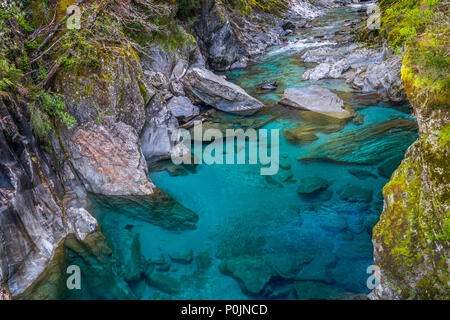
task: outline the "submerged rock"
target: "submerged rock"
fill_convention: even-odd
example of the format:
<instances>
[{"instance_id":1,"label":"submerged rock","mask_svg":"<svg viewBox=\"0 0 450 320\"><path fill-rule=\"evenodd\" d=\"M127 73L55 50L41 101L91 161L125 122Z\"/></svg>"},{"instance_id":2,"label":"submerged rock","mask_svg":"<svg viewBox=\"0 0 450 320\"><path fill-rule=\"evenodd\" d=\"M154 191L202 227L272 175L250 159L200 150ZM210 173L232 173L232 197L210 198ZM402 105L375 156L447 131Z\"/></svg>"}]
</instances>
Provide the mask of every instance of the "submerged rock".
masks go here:
<instances>
[{"instance_id":1,"label":"submerged rock","mask_svg":"<svg viewBox=\"0 0 450 320\"><path fill-rule=\"evenodd\" d=\"M325 143L310 150L307 155L297 160L302 161L316 161L321 160L342 163L369 164L367 165L378 164L388 158L402 154L406 149L417 137L417 125L415 121L404 119L395 119L371 124L361 128L345 132L332 137Z\"/></svg>"},{"instance_id":2,"label":"submerged rock","mask_svg":"<svg viewBox=\"0 0 450 320\"><path fill-rule=\"evenodd\" d=\"M380 176L387 178L390 178L392 174L399 165L401 162L403 158L402 156L399 156L388 159L382 163L380 165L378 168L378 172Z\"/></svg>"},{"instance_id":3,"label":"submerged rock","mask_svg":"<svg viewBox=\"0 0 450 320\"><path fill-rule=\"evenodd\" d=\"M270 82L262 84L260 88L263 90L271 91L276 90L278 86L277 83L278 82L273 81L271 82Z\"/></svg>"},{"instance_id":4,"label":"submerged rock","mask_svg":"<svg viewBox=\"0 0 450 320\"><path fill-rule=\"evenodd\" d=\"M113 197L97 196L93 199L100 210L112 210L117 211L134 219L138 219L144 221L160 226L169 230L178 231L189 229L195 229L198 219L198 215L180 204L167 194L156 188L152 196L117 196Z\"/></svg>"},{"instance_id":5,"label":"submerged rock","mask_svg":"<svg viewBox=\"0 0 450 320\"><path fill-rule=\"evenodd\" d=\"M273 277L280 277L288 280L295 279L302 268L302 266L311 262L312 258L308 256L285 254L269 254L262 256L244 256L231 258L224 261L219 267L221 272L225 274L230 275L238 281L243 292L254 295L260 294Z\"/></svg>"},{"instance_id":6,"label":"submerged rock","mask_svg":"<svg viewBox=\"0 0 450 320\"><path fill-rule=\"evenodd\" d=\"M322 299L333 300L340 299L344 293L344 291L336 287L325 284L320 282L306 281L297 281L293 285L297 299L302 300L324 300Z\"/></svg>"},{"instance_id":7,"label":"submerged rock","mask_svg":"<svg viewBox=\"0 0 450 320\"><path fill-rule=\"evenodd\" d=\"M291 129L283 130L283 133L286 139L291 142L300 143L302 144L307 143L314 141L318 139L318 136L313 132L309 131L305 131L303 128L299 127L300 128L295 128Z\"/></svg>"},{"instance_id":8,"label":"submerged rock","mask_svg":"<svg viewBox=\"0 0 450 320\"><path fill-rule=\"evenodd\" d=\"M122 241L121 243L115 245L116 251L119 255L122 263L121 267L124 273L124 276L127 281L136 281L140 279L142 274L146 271L146 267L141 251L139 237L138 233L132 233L130 232Z\"/></svg>"},{"instance_id":9,"label":"submerged rock","mask_svg":"<svg viewBox=\"0 0 450 320\"><path fill-rule=\"evenodd\" d=\"M175 262L185 264L189 264L193 261L194 253L192 249L188 249L181 252L177 252L169 254L170 257L173 262Z\"/></svg>"},{"instance_id":10,"label":"submerged rock","mask_svg":"<svg viewBox=\"0 0 450 320\"><path fill-rule=\"evenodd\" d=\"M179 292L181 287L179 281L163 273L159 272L155 272L151 273L148 279L149 284L166 293L173 294L175 294Z\"/></svg>"},{"instance_id":11,"label":"submerged rock","mask_svg":"<svg viewBox=\"0 0 450 320\"><path fill-rule=\"evenodd\" d=\"M279 102L280 104L304 110L316 112L324 115L330 117L342 120L349 120L353 117L352 113L344 108L344 102L334 93L327 89L317 85L310 85L312 86L301 88L289 88L285 90L283 96Z\"/></svg>"},{"instance_id":12,"label":"submerged rock","mask_svg":"<svg viewBox=\"0 0 450 320\"><path fill-rule=\"evenodd\" d=\"M226 112L242 115L247 115L252 114L263 107L262 103L249 95L240 87L230 82L208 70L198 68L194 68L189 70L183 79L186 89L193 95L201 101L219 110Z\"/></svg>"},{"instance_id":13,"label":"submerged rock","mask_svg":"<svg viewBox=\"0 0 450 320\"><path fill-rule=\"evenodd\" d=\"M377 176L375 174L367 170L361 169L348 169L349 173L358 178L363 180L369 178L375 178L376 180Z\"/></svg>"},{"instance_id":14,"label":"submerged rock","mask_svg":"<svg viewBox=\"0 0 450 320\"><path fill-rule=\"evenodd\" d=\"M373 191L356 185L351 185L346 187L340 192L340 194L341 198L352 202L370 202L372 199Z\"/></svg>"},{"instance_id":15,"label":"submerged rock","mask_svg":"<svg viewBox=\"0 0 450 320\"><path fill-rule=\"evenodd\" d=\"M327 180L320 177L307 177L301 179L299 187L297 189L297 193L302 194L311 194L313 193L322 191L328 188L328 182Z\"/></svg>"}]
</instances>

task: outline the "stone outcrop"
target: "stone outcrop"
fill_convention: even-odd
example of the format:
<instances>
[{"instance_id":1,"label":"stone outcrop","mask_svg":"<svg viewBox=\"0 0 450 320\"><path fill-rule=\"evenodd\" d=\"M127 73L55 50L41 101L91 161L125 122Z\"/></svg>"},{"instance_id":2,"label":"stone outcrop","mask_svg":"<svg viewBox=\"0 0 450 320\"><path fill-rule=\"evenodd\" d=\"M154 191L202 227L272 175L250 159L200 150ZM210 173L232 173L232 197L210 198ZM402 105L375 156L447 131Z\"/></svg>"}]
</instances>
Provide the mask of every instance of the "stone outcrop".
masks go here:
<instances>
[{"instance_id":1,"label":"stone outcrop","mask_svg":"<svg viewBox=\"0 0 450 320\"><path fill-rule=\"evenodd\" d=\"M27 105L10 100L14 107L9 108L0 100L0 241L0 288L13 298L31 297L38 293L44 298L54 298L58 295L60 277L64 273L60 270L63 253L61 245L70 234L81 243L92 233L96 231L97 221L83 208L86 202L85 195L78 185L78 196L75 191L77 183L73 182L74 188L68 183L64 185L63 180L68 181L73 174L70 169L54 168L52 164L53 159L39 148L23 115ZM46 283L47 287L41 290L38 281ZM46 278L53 273L52 278Z\"/></svg>"},{"instance_id":2,"label":"stone outcrop","mask_svg":"<svg viewBox=\"0 0 450 320\"><path fill-rule=\"evenodd\" d=\"M407 100L400 77L401 57L390 52L387 48L373 49L362 48L360 44L352 44L341 46L329 46L309 50L303 54L302 59L306 62L320 63L315 68L307 70L302 76L302 80L317 80L331 78L340 78L344 79L354 87L364 92L377 92L393 102L404 102Z\"/></svg>"},{"instance_id":3,"label":"stone outcrop","mask_svg":"<svg viewBox=\"0 0 450 320\"><path fill-rule=\"evenodd\" d=\"M149 195L153 193L154 185L148 180L146 162L138 144L138 138L132 127L120 122L114 122L106 118L102 124L87 123L77 128L71 135L67 148L71 155L71 161L79 176L88 191L94 193L113 196L114 195Z\"/></svg>"},{"instance_id":4,"label":"stone outcrop","mask_svg":"<svg viewBox=\"0 0 450 320\"><path fill-rule=\"evenodd\" d=\"M191 94L204 103L222 111L242 115L247 115L255 113L264 106L261 102L247 94L243 89L206 69L194 68L189 70L183 78L183 82L186 88Z\"/></svg>"}]
</instances>

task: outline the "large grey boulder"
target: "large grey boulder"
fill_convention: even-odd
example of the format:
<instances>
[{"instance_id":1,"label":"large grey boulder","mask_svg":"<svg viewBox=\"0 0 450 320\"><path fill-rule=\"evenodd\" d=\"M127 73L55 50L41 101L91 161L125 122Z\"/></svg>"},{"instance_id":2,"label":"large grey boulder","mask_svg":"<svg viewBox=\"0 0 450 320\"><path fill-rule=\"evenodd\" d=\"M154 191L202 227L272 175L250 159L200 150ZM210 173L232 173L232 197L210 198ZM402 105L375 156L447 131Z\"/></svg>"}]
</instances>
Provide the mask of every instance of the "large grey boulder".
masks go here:
<instances>
[{"instance_id":1,"label":"large grey boulder","mask_svg":"<svg viewBox=\"0 0 450 320\"><path fill-rule=\"evenodd\" d=\"M245 92L245 90L206 69L200 68L193 68L187 72L183 79L184 84L186 89L197 98L203 102L219 110L235 114L244 115L252 114L263 107L262 103Z\"/></svg>"},{"instance_id":2,"label":"large grey boulder","mask_svg":"<svg viewBox=\"0 0 450 320\"><path fill-rule=\"evenodd\" d=\"M333 118L342 119L349 119L353 117L352 113L344 108L344 102L334 93L327 89L317 85L312 85L304 88L289 88L285 90L283 96L279 102L280 104L325 115Z\"/></svg>"},{"instance_id":3,"label":"large grey boulder","mask_svg":"<svg viewBox=\"0 0 450 320\"><path fill-rule=\"evenodd\" d=\"M99 194L108 195L148 195L153 193L154 185L148 180L146 163L138 144L139 142L137 135L134 129L128 125L120 122L115 122L107 116L102 124L92 122L83 124L75 130L68 141L67 146L71 159L73 165L88 191Z\"/></svg>"}]
</instances>

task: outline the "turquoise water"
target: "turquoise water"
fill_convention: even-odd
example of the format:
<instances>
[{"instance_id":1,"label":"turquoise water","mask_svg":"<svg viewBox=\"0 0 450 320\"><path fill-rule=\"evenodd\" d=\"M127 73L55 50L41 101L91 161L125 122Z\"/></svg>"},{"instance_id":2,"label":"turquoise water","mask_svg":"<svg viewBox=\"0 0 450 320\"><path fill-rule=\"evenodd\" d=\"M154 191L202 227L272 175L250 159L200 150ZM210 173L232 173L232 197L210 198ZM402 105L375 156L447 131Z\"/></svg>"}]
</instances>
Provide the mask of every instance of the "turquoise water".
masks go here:
<instances>
[{"instance_id":1,"label":"turquoise water","mask_svg":"<svg viewBox=\"0 0 450 320\"><path fill-rule=\"evenodd\" d=\"M312 65L304 65L299 58L305 46L321 45L310 38L318 33L330 36L348 19L356 18L360 14L350 7L332 11L315 22L315 28L298 31L289 44L273 48L255 64L246 69L226 73L227 79L238 84L267 105L251 119L275 119L262 128L281 130L279 144L281 169L275 176L260 176L260 165L209 165L201 164L194 167L180 167L177 175L171 175L167 170L151 171L150 177L154 184L180 204L196 213L199 219L194 230L174 231L153 224L128 214L118 205L111 207L99 202L96 208L97 217L114 255L118 257L117 270L123 262L120 258L129 248L125 245L131 234L136 235L144 260L157 261L163 256L169 266L154 264L160 274L166 274L178 289L172 292L141 278L127 282L137 298L146 299L306 299L349 298L353 294L370 292L366 282L369 276L366 269L373 264L371 232L383 208L382 189L393 169L388 174L380 175L379 162L370 165L357 163L342 164L325 161L301 162L297 158L306 157L315 148L342 134L393 119L411 119L408 106L394 106L368 95L357 95L343 80L325 80L316 82L336 92L365 119L362 125L347 123L340 131L329 134L316 132L318 139L312 142L299 144L289 142L282 132L288 128L331 124L276 104L285 87L307 86L313 82L300 80L302 73ZM327 191L300 196L297 192L301 179L313 176L328 180ZM371 199L363 201L350 201L343 191L349 186L356 186L372 191ZM416 139L416 132L409 132L395 140L399 151L397 165L404 151ZM381 145L389 143L399 130L390 130L370 141L373 151L382 150ZM193 260L189 263L172 262L169 256L187 250L193 250ZM91 298L115 298L98 292L106 289L99 285L90 287L89 293L81 296ZM259 90L257 85L269 81L277 81L280 87L274 92L266 93ZM366 176L359 178L349 172L356 169L365 172ZM239 117L221 116L216 121L233 118L239 123ZM378 155L379 160L385 160L392 155L387 153ZM79 264L89 265L72 255ZM225 270L224 263L235 267ZM355 156L360 151L358 147L354 151ZM89 268L84 273L93 273Z\"/></svg>"}]
</instances>

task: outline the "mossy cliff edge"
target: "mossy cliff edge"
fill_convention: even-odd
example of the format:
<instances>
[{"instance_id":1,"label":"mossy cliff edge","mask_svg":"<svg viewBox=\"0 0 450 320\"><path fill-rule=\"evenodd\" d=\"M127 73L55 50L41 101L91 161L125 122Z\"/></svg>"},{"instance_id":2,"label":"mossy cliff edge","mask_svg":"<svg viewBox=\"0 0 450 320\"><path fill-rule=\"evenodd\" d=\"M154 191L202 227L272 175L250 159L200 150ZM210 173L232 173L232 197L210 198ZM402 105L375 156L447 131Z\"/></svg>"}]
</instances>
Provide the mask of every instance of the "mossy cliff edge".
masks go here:
<instances>
[{"instance_id":1,"label":"mossy cliff edge","mask_svg":"<svg viewBox=\"0 0 450 320\"><path fill-rule=\"evenodd\" d=\"M450 74L448 14L449 5L443 1L431 0L424 1L406 0L398 1L384 0L379 3L382 10L382 29L377 32L362 33L367 38L385 38L390 46L404 54L402 65L402 80L417 119L419 128L419 138L407 151L404 159L383 190L384 198L384 208L379 221L373 230L374 262L380 269L380 283L369 296L376 299L450 299L449 280L450 202Z\"/></svg>"}]
</instances>

